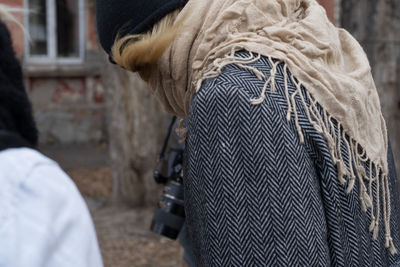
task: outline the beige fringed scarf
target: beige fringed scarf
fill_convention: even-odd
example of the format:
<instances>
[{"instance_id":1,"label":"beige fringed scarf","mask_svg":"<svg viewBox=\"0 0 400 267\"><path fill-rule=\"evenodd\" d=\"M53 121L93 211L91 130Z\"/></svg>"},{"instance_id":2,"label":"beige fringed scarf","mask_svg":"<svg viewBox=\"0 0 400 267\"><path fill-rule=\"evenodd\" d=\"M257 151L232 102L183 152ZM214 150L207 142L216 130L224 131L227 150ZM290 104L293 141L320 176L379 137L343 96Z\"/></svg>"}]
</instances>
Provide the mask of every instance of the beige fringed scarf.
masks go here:
<instances>
[{"instance_id":1,"label":"beige fringed scarf","mask_svg":"<svg viewBox=\"0 0 400 267\"><path fill-rule=\"evenodd\" d=\"M266 82L263 91L258 99L249 99L255 105L262 103L267 96L268 85L274 92L276 67L279 62L285 63L284 72L286 76L288 68L297 79L298 83L291 77L297 87L296 92L290 96L285 83L288 106L288 120L294 115L300 141L304 141L303 133L298 121L295 102L296 94L301 97L310 122L326 139L333 159L336 164L340 183L346 187L346 192L350 193L358 179L360 190L360 199L363 211L370 209L371 217L370 229L375 240L377 238L381 213L380 202L383 201L383 219L386 235L386 246L394 254L396 250L391 237L390 226L391 209L388 176L387 152L388 148L386 126L381 113L380 103L367 58L357 41L345 30L337 28L329 22L324 9L314 0L190 0L177 18L185 18L183 31L166 51L158 63L157 69L149 80L155 94L170 112L187 117L192 95L199 90L204 79L217 77L226 64L235 64L253 71L258 78ZM234 52L242 49L269 57L273 66L270 77L247 65L259 58L252 55L249 59L235 58ZM347 167L341 154L341 139L343 139L350 156ZM323 108L325 116L321 116L316 107L317 103ZM333 119L338 122L338 133L333 129ZM368 174L362 163L368 163L371 170ZM376 195L372 193L372 184L376 183ZM302 94L301 85L306 88L307 94ZM280 61L273 64L272 57ZM306 99L311 100L308 106ZM363 152L359 153L359 146Z\"/></svg>"}]
</instances>

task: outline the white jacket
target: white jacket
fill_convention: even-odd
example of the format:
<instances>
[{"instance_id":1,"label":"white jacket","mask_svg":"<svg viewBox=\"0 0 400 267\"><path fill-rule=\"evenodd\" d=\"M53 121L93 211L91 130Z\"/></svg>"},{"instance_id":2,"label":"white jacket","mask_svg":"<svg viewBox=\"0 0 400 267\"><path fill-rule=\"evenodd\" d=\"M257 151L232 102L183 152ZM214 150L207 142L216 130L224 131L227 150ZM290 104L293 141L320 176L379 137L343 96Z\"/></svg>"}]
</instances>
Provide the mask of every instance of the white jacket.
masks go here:
<instances>
[{"instance_id":1,"label":"white jacket","mask_svg":"<svg viewBox=\"0 0 400 267\"><path fill-rule=\"evenodd\" d=\"M72 180L61 170L58 164L34 150L26 148L10 149L0 152L0 267L99 267L103 266L95 231L87 206Z\"/></svg>"}]
</instances>

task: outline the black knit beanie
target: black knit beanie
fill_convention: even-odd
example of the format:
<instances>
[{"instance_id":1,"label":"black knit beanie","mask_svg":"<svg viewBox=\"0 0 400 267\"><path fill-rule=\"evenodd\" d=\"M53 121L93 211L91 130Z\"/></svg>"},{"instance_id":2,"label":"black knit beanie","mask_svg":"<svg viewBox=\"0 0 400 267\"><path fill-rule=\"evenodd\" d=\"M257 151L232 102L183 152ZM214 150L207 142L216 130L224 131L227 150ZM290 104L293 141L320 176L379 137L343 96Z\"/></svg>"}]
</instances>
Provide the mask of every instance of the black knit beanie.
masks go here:
<instances>
[{"instance_id":1,"label":"black knit beanie","mask_svg":"<svg viewBox=\"0 0 400 267\"><path fill-rule=\"evenodd\" d=\"M142 33L150 29L156 22L169 13L185 5L188 0L96 0L97 26L100 43L106 52L110 54L112 46L118 33L122 36L129 34L137 34Z\"/></svg>"},{"instance_id":2,"label":"black knit beanie","mask_svg":"<svg viewBox=\"0 0 400 267\"><path fill-rule=\"evenodd\" d=\"M0 150L13 147L36 147L38 140L38 132L33 118L31 105L24 87L23 76L21 66L15 55L13 49L11 36L7 27L1 20L0 23L0 107Z\"/></svg>"}]
</instances>

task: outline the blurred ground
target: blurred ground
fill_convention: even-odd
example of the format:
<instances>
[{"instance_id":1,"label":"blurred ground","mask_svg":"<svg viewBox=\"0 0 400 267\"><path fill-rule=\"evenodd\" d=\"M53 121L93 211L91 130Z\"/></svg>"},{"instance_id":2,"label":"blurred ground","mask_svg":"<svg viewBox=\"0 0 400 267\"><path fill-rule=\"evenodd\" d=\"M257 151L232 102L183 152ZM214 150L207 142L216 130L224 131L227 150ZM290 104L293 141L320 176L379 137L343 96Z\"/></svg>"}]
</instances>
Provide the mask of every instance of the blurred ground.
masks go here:
<instances>
[{"instance_id":1,"label":"blurred ground","mask_svg":"<svg viewBox=\"0 0 400 267\"><path fill-rule=\"evenodd\" d=\"M71 177L77 185L79 189L86 199L94 221L102 254L105 267L130 267L134 266L143 267L150 267L155 266L160 267L185 266L182 260L182 251L178 243L152 233L149 230L153 213L153 208L137 209L130 209L126 207L112 205L108 203L111 193L111 170L109 166L107 146L103 145L96 145L84 144L86 145L50 146L41 147L40 150L45 154L58 162L61 166Z\"/></svg>"},{"instance_id":2,"label":"blurred ground","mask_svg":"<svg viewBox=\"0 0 400 267\"><path fill-rule=\"evenodd\" d=\"M148 266L182 266L180 248L177 242L164 238L152 233L148 230L151 222L152 210L147 209L139 210L133 210L124 208L110 207L105 207L93 213L94 221L97 229L105 266L109 267Z\"/></svg>"}]
</instances>

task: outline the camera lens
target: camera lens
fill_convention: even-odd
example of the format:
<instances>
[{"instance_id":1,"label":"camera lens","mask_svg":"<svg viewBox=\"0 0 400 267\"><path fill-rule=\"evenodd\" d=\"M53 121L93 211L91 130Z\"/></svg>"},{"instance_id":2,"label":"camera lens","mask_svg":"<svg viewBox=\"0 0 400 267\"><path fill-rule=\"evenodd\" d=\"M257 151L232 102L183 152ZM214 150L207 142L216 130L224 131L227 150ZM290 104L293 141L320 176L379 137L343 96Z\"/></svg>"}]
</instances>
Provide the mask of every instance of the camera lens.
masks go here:
<instances>
[{"instance_id":1,"label":"camera lens","mask_svg":"<svg viewBox=\"0 0 400 267\"><path fill-rule=\"evenodd\" d=\"M153 219L151 230L156 233L170 238L175 240L178 236L185 219L185 215L183 201L183 186L180 182L173 181L165 187L163 196L160 202L160 208L156 210Z\"/></svg>"},{"instance_id":2,"label":"camera lens","mask_svg":"<svg viewBox=\"0 0 400 267\"><path fill-rule=\"evenodd\" d=\"M151 226L151 230L156 233L172 239L176 239L177 238L182 227L184 222L184 218L169 213L162 209L157 209L154 215L154 218Z\"/></svg>"}]
</instances>

